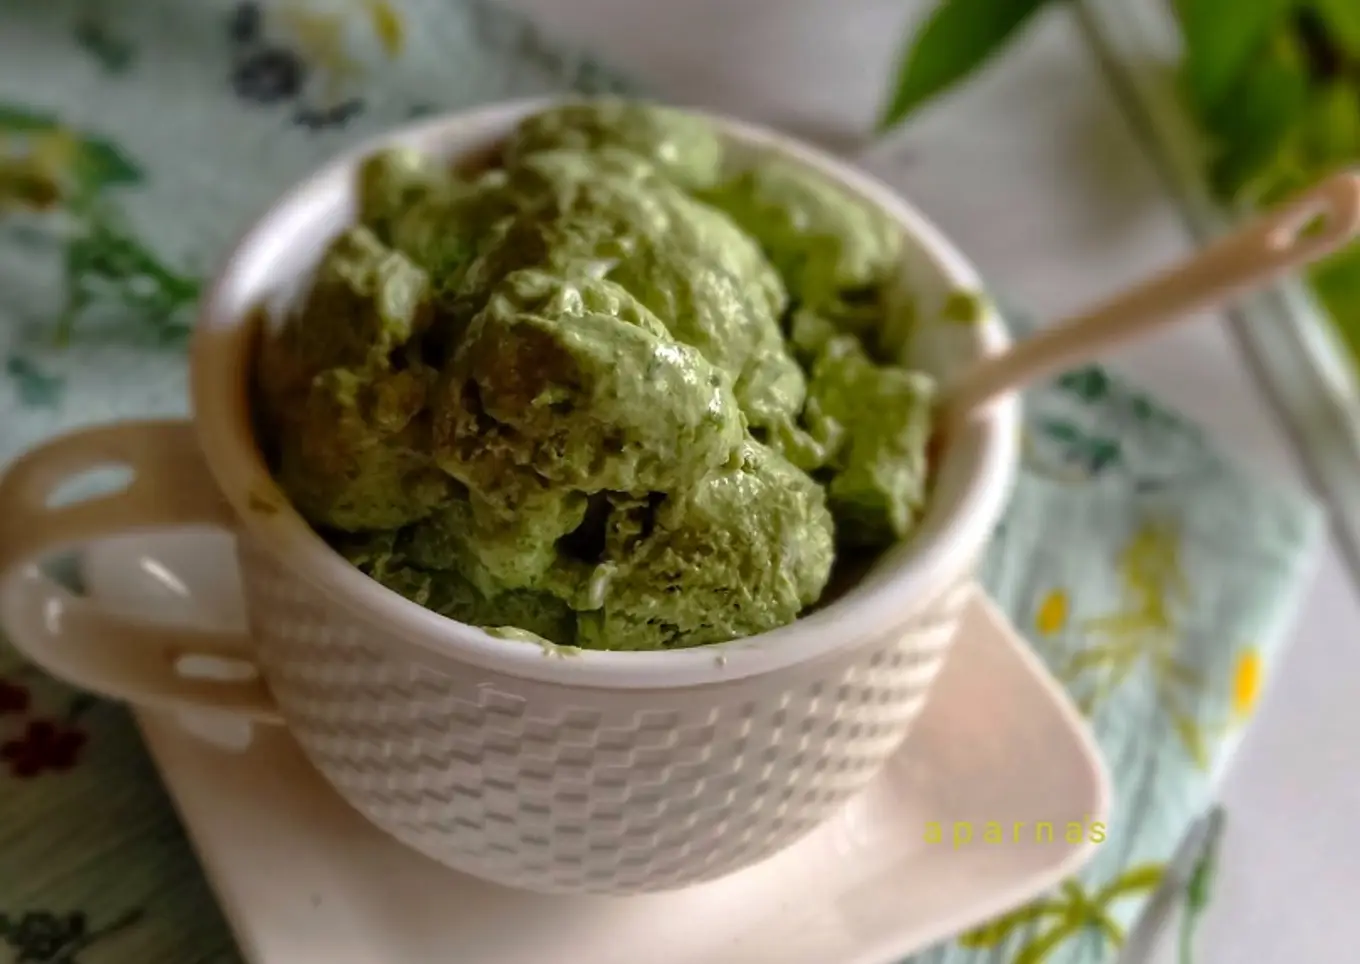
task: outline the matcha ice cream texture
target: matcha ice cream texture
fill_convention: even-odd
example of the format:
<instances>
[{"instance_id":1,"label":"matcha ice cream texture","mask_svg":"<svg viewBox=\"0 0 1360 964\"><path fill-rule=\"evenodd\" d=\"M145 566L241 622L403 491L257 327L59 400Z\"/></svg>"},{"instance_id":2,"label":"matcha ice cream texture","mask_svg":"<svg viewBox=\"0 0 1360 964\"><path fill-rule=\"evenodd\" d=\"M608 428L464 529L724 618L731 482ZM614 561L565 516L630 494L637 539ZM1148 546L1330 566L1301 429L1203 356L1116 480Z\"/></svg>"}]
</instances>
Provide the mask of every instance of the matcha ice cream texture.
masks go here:
<instances>
[{"instance_id":1,"label":"matcha ice cream texture","mask_svg":"<svg viewBox=\"0 0 1360 964\"><path fill-rule=\"evenodd\" d=\"M501 635L585 648L647 650L712 644L787 625L823 597L837 557L872 552L911 533L925 502L933 381L893 363L882 332L902 329L887 297L900 266L901 231L887 216L792 160L733 158L707 118L679 110L617 99L555 106L523 121L502 147L499 167L468 175L404 149L370 157L360 171L358 222L332 243L304 300L261 341L256 383L261 440L279 484L305 519L354 565L394 591L438 613Z\"/></svg>"}]
</instances>

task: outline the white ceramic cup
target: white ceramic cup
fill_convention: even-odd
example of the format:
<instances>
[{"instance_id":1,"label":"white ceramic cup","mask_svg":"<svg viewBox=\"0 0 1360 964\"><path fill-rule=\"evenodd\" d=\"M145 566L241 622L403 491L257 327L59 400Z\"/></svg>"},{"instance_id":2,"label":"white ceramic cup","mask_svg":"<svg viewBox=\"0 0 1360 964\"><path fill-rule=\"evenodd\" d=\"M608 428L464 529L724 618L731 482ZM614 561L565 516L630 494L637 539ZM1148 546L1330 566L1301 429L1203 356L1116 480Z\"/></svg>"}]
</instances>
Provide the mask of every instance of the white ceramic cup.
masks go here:
<instances>
[{"instance_id":1,"label":"white ceramic cup","mask_svg":"<svg viewBox=\"0 0 1360 964\"><path fill-rule=\"evenodd\" d=\"M450 159L483 153L545 101L501 104L416 125L358 147L290 191L239 241L203 300L191 349L192 420L118 423L61 437L19 458L0 482L0 624L20 650L50 673L97 693L156 709L213 708L287 726L317 769L360 813L398 839L449 867L510 886L546 892L632 893L678 887L732 872L774 853L809 831L870 782L906 737L944 660L978 560L1010 494L1018 454L1018 402L1002 398L955 438L939 460L935 496L915 537L894 549L846 596L784 628L730 643L668 652L584 652L562 657L532 643L495 638L411 603L348 565L292 509L274 484L253 438L246 382L255 343L250 309L291 289L312 271L327 242L353 220L355 164L376 147L400 143ZM175 629L120 618L55 584L39 567L46 556L131 530L207 525L234 531L251 628L249 639ZM974 271L925 219L888 189L844 163L768 130L714 116L732 151L781 154L813 167L890 213L907 238L902 280L927 320L952 292L980 287ZM990 314L978 326L926 325L909 350L915 362L946 376L969 359L1007 345L1002 323ZM132 479L124 490L73 504L53 504L53 492L73 478L106 466L126 466ZM247 662L258 671L234 681L192 674L193 655Z\"/></svg>"}]
</instances>

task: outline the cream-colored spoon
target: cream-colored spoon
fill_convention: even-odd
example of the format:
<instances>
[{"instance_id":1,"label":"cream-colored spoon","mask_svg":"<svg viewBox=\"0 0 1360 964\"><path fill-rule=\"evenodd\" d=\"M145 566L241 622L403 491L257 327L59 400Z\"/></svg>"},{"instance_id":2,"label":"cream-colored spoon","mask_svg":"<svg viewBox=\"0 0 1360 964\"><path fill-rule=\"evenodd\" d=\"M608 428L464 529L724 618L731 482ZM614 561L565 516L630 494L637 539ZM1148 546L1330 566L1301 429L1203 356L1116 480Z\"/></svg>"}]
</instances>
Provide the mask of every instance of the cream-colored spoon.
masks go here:
<instances>
[{"instance_id":1,"label":"cream-colored spoon","mask_svg":"<svg viewBox=\"0 0 1360 964\"><path fill-rule=\"evenodd\" d=\"M1335 175L1243 228L1211 244L1181 264L1093 308L1018 342L1003 353L982 359L946 388L941 399L942 428L958 424L991 400L1051 374L1090 361L1126 341L1147 336L1164 327L1260 287L1332 253L1360 234L1360 172Z\"/></svg>"}]
</instances>

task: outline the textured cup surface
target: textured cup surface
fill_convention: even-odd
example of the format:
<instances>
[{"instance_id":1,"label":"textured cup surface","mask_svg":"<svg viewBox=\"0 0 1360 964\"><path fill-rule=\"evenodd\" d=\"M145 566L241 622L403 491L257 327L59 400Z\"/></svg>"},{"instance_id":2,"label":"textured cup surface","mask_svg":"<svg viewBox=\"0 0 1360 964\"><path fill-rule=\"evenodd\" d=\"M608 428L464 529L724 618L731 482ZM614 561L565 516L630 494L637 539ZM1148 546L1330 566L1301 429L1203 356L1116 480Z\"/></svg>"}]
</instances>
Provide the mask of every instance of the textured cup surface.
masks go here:
<instances>
[{"instance_id":1,"label":"textured cup surface","mask_svg":"<svg viewBox=\"0 0 1360 964\"><path fill-rule=\"evenodd\" d=\"M240 551L247 599L261 647L262 668L289 726L313 763L357 811L398 839L452 868L509 886L552 892L626 893L675 887L717 877L768 856L812 829L869 782L904 739L942 665L970 586L962 580L892 630L820 663L711 686L658 691L581 689L477 671L445 673L383 655L390 642L381 631L343 618L266 554L245 544Z\"/></svg>"}]
</instances>

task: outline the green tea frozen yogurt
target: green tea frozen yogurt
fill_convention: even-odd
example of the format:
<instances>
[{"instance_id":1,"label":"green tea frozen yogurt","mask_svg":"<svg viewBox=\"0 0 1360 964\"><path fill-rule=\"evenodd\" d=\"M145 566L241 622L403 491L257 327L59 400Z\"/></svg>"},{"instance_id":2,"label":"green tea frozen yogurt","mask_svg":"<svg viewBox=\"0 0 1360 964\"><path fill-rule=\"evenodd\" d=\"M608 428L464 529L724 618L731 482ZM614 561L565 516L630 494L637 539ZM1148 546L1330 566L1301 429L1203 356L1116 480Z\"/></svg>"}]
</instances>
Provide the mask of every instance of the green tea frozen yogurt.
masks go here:
<instances>
[{"instance_id":1,"label":"green tea frozen yogurt","mask_svg":"<svg viewBox=\"0 0 1360 964\"><path fill-rule=\"evenodd\" d=\"M381 583L429 609L500 635L596 649L662 649L715 643L777 628L820 600L838 553L872 550L910 534L924 502L932 383L923 375L883 363L887 287L899 256L900 234L885 216L808 170L783 162L743 163L729 156L709 121L692 113L633 102L600 99L555 107L524 121L501 150L502 167L464 176L405 150L376 155L361 170L359 222L331 244L305 301L263 340L257 373L261 434L278 481L303 516L355 565Z\"/></svg>"}]
</instances>

